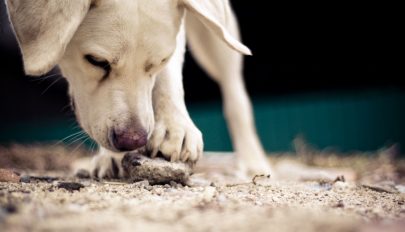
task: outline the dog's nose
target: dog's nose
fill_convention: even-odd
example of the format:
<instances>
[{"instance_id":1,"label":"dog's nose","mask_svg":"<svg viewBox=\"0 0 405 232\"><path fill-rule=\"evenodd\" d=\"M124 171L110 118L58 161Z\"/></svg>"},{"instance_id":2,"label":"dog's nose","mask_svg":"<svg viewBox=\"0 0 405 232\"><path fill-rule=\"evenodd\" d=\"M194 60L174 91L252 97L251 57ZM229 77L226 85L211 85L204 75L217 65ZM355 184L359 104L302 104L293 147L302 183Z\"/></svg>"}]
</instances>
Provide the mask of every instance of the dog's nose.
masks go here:
<instances>
[{"instance_id":1,"label":"dog's nose","mask_svg":"<svg viewBox=\"0 0 405 232\"><path fill-rule=\"evenodd\" d=\"M110 139L111 139L111 143L117 150L122 151L131 151L141 147L145 146L147 142L147 135L146 131L142 129L138 130L136 130L129 128L122 129L114 128L113 130L112 128L112 133Z\"/></svg>"}]
</instances>

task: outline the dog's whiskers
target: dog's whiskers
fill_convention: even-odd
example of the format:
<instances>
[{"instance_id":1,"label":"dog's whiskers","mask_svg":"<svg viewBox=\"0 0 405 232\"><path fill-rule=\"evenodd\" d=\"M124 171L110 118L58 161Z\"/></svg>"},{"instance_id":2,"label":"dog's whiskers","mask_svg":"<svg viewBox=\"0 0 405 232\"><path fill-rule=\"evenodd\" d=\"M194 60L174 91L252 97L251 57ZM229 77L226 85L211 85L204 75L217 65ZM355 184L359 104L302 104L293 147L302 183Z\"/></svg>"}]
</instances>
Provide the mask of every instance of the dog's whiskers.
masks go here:
<instances>
[{"instance_id":1,"label":"dog's whiskers","mask_svg":"<svg viewBox=\"0 0 405 232\"><path fill-rule=\"evenodd\" d=\"M45 76L38 77L30 79L30 81L34 81L32 82L36 81L40 83L41 83L46 80L52 77L58 76L61 74L57 73L53 73L55 74L52 74Z\"/></svg>"},{"instance_id":2,"label":"dog's whiskers","mask_svg":"<svg viewBox=\"0 0 405 232\"><path fill-rule=\"evenodd\" d=\"M56 146L62 143L68 142L68 145L70 145L75 142L85 137L83 136L85 133L86 132L81 131L77 132L68 136L67 136L64 138L60 140L56 143L53 145ZM72 140L69 142L67 141ZM80 139L77 139L78 138Z\"/></svg>"},{"instance_id":3,"label":"dog's whiskers","mask_svg":"<svg viewBox=\"0 0 405 232\"><path fill-rule=\"evenodd\" d=\"M86 141L90 139L91 138L86 135L88 137L84 140L77 146L76 147L71 153L72 154L78 150ZM80 138L82 139L85 137Z\"/></svg>"},{"instance_id":4,"label":"dog's whiskers","mask_svg":"<svg viewBox=\"0 0 405 232\"><path fill-rule=\"evenodd\" d=\"M82 135L80 134L85 132L81 131L78 131L80 132L77 132L67 136L60 140L56 143L53 145L55 146L59 144L72 137L74 137L80 135Z\"/></svg>"},{"instance_id":5,"label":"dog's whiskers","mask_svg":"<svg viewBox=\"0 0 405 232\"><path fill-rule=\"evenodd\" d=\"M92 142L91 149L91 154L94 154L94 151L98 149L97 145L98 144L93 141Z\"/></svg>"},{"instance_id":6,"label":"dog's whiskers","mask_svg":"<svg viewBox=\"0 0 405 232\"><path fill-rule=\"evenodd\" d=\"M77 138L76 136L74 140L69 142L67 145L70 146L79 141L89 136L86 135L88 134L81 134L80 136L79 134Z\"/></svg>"},{"instance_id":7,"label":"dog's whiskers","mask_svg":"<svg viewBox=\"0 0 405 232\"><path fill-rule=\"evenodd\" d=\"M62 112L66 110L67 108L71 106L71 103L69 103L67 104L61 108L60 112ZM70 111L69 110L69 112L70 112Z\"/></svg>"},{"instance_id":8,"label":"dog's whiskers","mask_svg":"<svg viewBox=\"0 0 405 232\"><path fill-rule=\"evenodd\" d=\"M78 129L82 130L82 129L79 124L78 124L76 119L75 118L71 118L70 120L69 118L70 125L69 123L69 128L70 126L73 130Z\"/></svg>"},{"instance_id":9,"label":"dog's whiskers","mask_svg":"<svg viewBox=\"0 0 405 232\"><path fill-rule=\"evenodd\" d=\"M82 136L86 133L82 131L77 131L79 132L76 132L67 136L62 139L59 140L50 146L54 148L63 143L64 143L69 140L75 140L72 142L69 142L68 145L69 147L73 142L77 141L79 141L75 138L81 137L80 138L79 140L83 138L86 136Z\"/></svg>"},{"instance_id":10,"label":"dog's whiskers","mask_svg":"<svg viewBox=\"0 0 405 232\"><path fill-rule=\"evenodd\" d=\"M63 78L59 78L57 79L50 84L41 94L42 95L51 87L55 84L60 80Z\"/></svg>"}]
</instances>

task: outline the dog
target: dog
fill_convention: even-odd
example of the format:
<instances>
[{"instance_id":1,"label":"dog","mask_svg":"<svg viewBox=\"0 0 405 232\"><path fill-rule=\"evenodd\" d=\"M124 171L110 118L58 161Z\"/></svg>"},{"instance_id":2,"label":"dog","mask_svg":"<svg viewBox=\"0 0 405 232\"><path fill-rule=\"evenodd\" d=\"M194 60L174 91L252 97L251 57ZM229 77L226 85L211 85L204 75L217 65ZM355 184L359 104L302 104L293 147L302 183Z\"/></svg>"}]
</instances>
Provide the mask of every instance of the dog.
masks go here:
<instances>
[{"instance_id":1,"label":"dog","mask_svg":"<svg viewBox=\"0 0 405 232\"><path fill-rule=\"evenodd\" d=\"M8 14L22 53L25 74L39 76L48 72L57 65L68 82L72 105L79 123L86 133L100 145L99 153L93 161L92 169L95 176L99 178L120 177L124 175L120 160L125 152L145 148L153 158L159 153L169 160L196 163L203 153L203 139L202 134L192 121L185 106L182 79L182 67L187 43L195 59L208 74L219 84L223 98L224 111L240 171L249 175L270 173L270 167L255 129L252 109L249 97L245 89L242 72L243 64L243 55L251 55L251 51L240 42L238 23L229 0L37 0L33 1L17 0L6 0Z\"/></svg>"}]
</instances>

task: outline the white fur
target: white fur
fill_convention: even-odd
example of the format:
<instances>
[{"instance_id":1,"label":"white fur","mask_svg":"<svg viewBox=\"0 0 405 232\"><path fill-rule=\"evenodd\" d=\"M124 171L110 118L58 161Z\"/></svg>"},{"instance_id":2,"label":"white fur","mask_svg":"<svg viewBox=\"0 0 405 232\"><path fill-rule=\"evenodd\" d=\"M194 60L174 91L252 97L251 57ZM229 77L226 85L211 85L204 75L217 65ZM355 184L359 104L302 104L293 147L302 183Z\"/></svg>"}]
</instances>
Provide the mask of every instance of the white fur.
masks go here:
<instances>
[{"instance_id":1,"label":"white fur","mask_svg":"<svg viewBox=\"0 0 405 232\"><path fill-rule=\"evenodd\" d=\"M250 102L243 83L242 70L242 54L250 54L250 50L239 42L238 27L228 0L84 0L79 2L71 0L48 1L43 0L29 1L7 0L9 12L22 52L26 74L40 75L45 73L58 63L69 84L69 93L76 101L76 115L83 129L101 145L100 154L94 161L94 169L98 170L97 177L108 176L112 158L121 157L108 142L108 132L113 126L126 127L130 121L147 131L149 140L147 146L153 156L160 152L172 161L178 160L195 162L201 157L203 150L202 134L193 123L186 109L182 81L182 69L187 34L188 41L195 57L201 65L220 86L224 100L224 111L231 134L233 145L240 161L240 167L246 172L254 174L268 174L269 167L255 130ZM87 53L111 63L111 72L106 80L101 81L104 71L92 65L83 58Z\"/></svg>"}]
</instances>

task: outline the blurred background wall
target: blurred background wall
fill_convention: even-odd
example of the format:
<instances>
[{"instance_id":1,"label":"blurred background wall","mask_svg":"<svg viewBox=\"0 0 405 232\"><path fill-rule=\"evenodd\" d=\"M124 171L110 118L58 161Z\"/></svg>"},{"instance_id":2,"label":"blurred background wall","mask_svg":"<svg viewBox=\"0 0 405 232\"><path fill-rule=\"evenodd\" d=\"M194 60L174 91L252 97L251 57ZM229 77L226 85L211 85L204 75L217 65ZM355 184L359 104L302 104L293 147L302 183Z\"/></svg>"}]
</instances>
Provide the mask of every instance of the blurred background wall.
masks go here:
<instances>
[{"instance_id":1,"label":"blurred background wall","mask_svg":"<svg viewBox=\"0 0 405 232\"><path fill-rule=\"evenodd\" d=\"M302 135L311 143L321 148L333 147L343 151L361 150L365 151L396 143L402 146L402 154L405 143L405 87L402 75L391 72L398 64L385 56L386 44L384 38L388 30L381 19L383 11L376 5L364 5L328 3L323 5L312 5L307 2L297 5L290 2L280 3L261 1L241 1L233 0L232 3L240 23L243 42L252 49L254 56L245 58L245 81L254 105L257 128L266 150L270 152L291 150L291 143L295 136ZM66 90L67 84L58 74L57 68L45 77L37 78L24 76L19 51L8 21L3 0L0 1L0 58L1 62L0 85L0 144L44 142L59 140L77 131L74 117L70 111ZM186 93L186 101L192 117L204 134L206 150L230 151L231 146L222 114L219 88L199 68L187 53L184 82Z\"/></svg>"}]
</instances>

